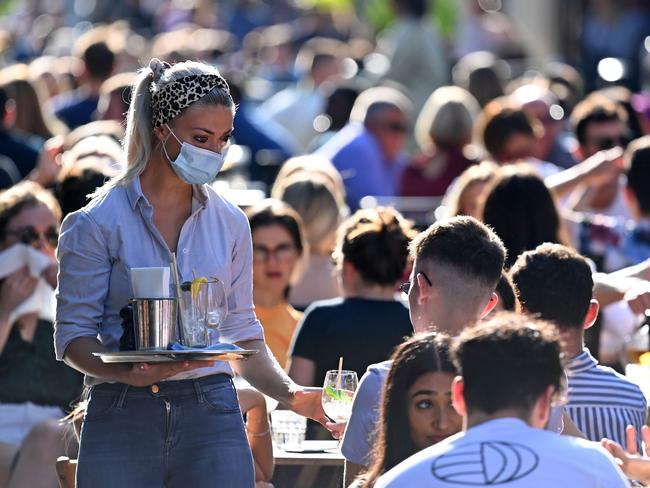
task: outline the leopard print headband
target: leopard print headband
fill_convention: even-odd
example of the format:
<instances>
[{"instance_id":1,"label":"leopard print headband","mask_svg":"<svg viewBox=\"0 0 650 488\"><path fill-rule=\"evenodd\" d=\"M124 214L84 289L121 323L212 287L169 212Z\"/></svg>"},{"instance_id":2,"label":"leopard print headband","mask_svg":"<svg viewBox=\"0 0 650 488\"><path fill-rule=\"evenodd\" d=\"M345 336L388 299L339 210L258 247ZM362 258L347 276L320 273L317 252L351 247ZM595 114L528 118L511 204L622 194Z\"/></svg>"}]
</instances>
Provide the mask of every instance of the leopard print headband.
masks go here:
<instances>
[{"instance_id":1,"label":"leopard print headband","mask_svg":"<svg viewBox=\"0 0 650 488\"><path fill-rule=\"evenodd\" d=\"M219 75L211 74L202 74L200 75L191 75L181 78L166 85L162 88L154 93L152 91L152 123L154 128L161 126L178 116L183 110L209 93L215 88L219 87L229 93L229 87L225 79Z\"/></svg>"}]
</instances>

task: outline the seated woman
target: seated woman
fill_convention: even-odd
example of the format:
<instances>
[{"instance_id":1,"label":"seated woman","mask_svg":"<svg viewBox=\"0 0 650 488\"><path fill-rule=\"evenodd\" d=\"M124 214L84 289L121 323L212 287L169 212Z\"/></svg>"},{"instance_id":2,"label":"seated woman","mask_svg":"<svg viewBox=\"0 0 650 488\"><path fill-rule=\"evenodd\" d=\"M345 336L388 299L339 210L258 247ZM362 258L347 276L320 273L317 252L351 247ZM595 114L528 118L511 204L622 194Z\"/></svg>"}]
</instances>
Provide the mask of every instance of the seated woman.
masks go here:
<instances>
[{"instance_id":1,"label":"seated woman","mask_svg":"<svg viewBox=\"0 0 650 488\"><path fill-rule=\"evenodd\" d=\"M247 213L252 235L253 251L253 299L257 316L263 326L266 342L281 366L286 365L289 346L296 326L302 315L288 303L290 284L304 251L304 243L301 219L293 209L282 201L268 199L250 208Z\"/></svg>"},{"instance_id":2,"label":"seated woman","mask_svg":"<svg viewBox=\"0 0 650 488\"><path fill-rule=\"evenodd\" d=\"M302 311L314 301L334 298L342 295L336 276L336 271L331 261L331 255L336 243L336 232L341 222L345 206L344 201L332 178L318 171L304 171L300 170L284 178L273 189L273 197L283 201L291 206L301 217L304 225L306 241L309 245L309 258L301 278L292 288L288 301Z\"/></svg>"},{"instance_id":3,"label":"seated woman","mask_svg":"<svg viewBox=\"0 0 650 488\"><path fill-rule=\"evenodd\" d=\"M54 357L53 328L51 319L44 319L52 302L43 298L40 303L25 309L25 303L34 293L40 280L25 266L4 278L0 283L0 486L57 486L55 464L57 456L65 454L63 428L58 422L64 411L81 394L82 376ZM41 277L52 286L56 288L56 265L54 253L57 243L61 211L53 196L34 182L23 182L0 194L0 257L15 244L26 244L37 250L32 259L47 263L48 257L53 264L45 267ZM47 292L36 295L42 297L47 296Z\"/></svg>"},{"instance_id":4,"label":"seated woman","mask_svg":"<svg viewBox=\"0 0 650 488\"><path fill-rule=\"evenodd\" d=\"M369 365L384 360L404 338L413 332L407 307L395 298L397 282L401 279L407 262L409 242L415 232L395 209L379 207L375 209L360 210L342 224L339 234L339 240L335 254L339 278L343 291L343 298L317 302L310 306L296 332L289 362L289 374L291 378L302 381L306 385L322 385L326 371L337 368L340 356L344 358L345 369L355 371L360 377Z\"/></svg>"},{"instance_id":5,"label":"seated woman","mask_svg":"<svg viewBox=\"0 0 650 488\"><path fill-rule=\"evenodd\" d=\"M479 161L469 155L468 146L472 139L473 121L480 111L480 107L472 95L462 88L451 86L445 86L434 91L423 107L416 122L415 134L421 153L412 159L402 175L400 190L401 196L443 196L453 180L469 167Z\"/></svg>"},{"instance_id":6,"label":"seated woman","mask_svg":"<svg viewBox=\"0 0 650 488\"><path fill-rule=\"evenodd\" d=\"M449 357L450 339L448 335L433 332L415 336L399 346L391 358L392 364L387 379L383 395L378 436L373 455L373 463L366 474L360 476L351 486L355 488L371 488L381 475L415 453L460 431L462 426L462 419L455 411L451 403L451 384L456 374L456 370Z\"/></svg>"}]
</instances>

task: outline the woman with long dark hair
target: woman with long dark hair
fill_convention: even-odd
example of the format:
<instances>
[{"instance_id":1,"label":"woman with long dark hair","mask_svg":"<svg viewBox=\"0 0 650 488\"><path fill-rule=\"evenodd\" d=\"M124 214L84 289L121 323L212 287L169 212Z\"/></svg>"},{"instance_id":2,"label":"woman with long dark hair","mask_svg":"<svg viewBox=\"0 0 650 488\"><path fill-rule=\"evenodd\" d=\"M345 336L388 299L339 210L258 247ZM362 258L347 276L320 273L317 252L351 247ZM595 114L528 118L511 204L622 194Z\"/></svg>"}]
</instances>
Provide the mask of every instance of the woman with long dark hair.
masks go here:
<instances>
[{"instance_id":1,"label":"woman with long dark hair","mask_svg":"<svg viewBox=\"0 0 650 488\"><path fill-rule=\"evenodd\" d=\"M356 488L370 488L382 474L417 452L460 431L462 426L462 419L455 411L451 403L451 384L456 374L456 370L449 357L450 337L445 334L433 332L415 336L399 346L391 358L393 362L388 375L383 395L378 436L373 455L373 462L367 473L361 476L352 486Z\"/></svg>"}]
</instances>

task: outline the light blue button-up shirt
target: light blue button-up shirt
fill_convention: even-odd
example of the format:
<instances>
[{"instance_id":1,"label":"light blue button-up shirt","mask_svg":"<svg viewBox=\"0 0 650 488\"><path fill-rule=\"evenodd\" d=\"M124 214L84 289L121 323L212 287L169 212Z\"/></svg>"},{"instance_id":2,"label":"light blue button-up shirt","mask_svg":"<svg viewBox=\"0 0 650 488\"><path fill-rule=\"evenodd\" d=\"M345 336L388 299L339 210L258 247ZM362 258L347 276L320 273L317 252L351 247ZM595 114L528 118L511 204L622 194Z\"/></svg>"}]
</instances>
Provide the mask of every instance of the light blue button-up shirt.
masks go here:
<instances>
[{"instance_id":1,"label":"light blue button-up shirt","mask_svg":"<svg viewBox=\"0 0 650 488\"><path fill-rule=\"evenodd\" d=\"M67 216L63 223L57 253L59 271L54 339L57 358L62 359L69 344L78 337L95 336L110 350L118 351L122 331L120 312L133 296L129 268L170 266L171 252L153 222L153 208L142 192L139 177L129 183L115 187L80 210ZM224 283L228 302L228 316L213 338L220 342L233 343L246 340L263 339L263 330L255 315L252 297L252 247L250 230L245 214L236 206L205 185L194 185L193 190L192 213L182 227L177 247L177 258L182 281L192 280L193 274L219 278ZM232 374L229 363L218 361L215 366L182 373L172 379L197 377L218 373ZM95 378L85 378L88 384L98 383Z\"/></svg>"}]
</instances>

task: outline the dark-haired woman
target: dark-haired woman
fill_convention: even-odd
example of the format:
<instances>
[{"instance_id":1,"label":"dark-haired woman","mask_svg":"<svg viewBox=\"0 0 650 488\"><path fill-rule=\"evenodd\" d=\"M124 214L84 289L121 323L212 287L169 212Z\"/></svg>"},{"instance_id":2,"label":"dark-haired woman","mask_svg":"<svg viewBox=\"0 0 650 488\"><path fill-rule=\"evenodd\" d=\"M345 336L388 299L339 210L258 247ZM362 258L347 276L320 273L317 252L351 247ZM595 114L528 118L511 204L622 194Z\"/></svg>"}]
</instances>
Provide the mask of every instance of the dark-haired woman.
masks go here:
<instances>
[{"instance_id":1,"label":"dark-haired woman","mask_svg":"<svg viewBox=\"0 0 650 488\"><path fill-rule=\"evenodd\" d=\"M482 221L493 229L502 240L507 249L506 268L510 267L522 252L534 249L545 241L570 245L567 237L553 196L543 181L531 167L525 164L518 164L502 168L485 193L482 211Z\"/></svg>"},{"instance_id":2,"label":"dark-haired woman","mask_svg":"<svg viewBox=\"0 0 650 488\"><path fill-rule=\"evenodd\" d=\"M289 374L292 379L307 385L321 385L328 370L337 368L339 357L344 357L345 369L356 371L360 377L369 365L381 361L390 355L394 347L412 332L407 306L395 298L396 287L404 272L408 256L408 244L414 232L398 212L390 208L378 208L358 211L341 225L335 256L343 294L342 298L316 302L308 308L294 338L289 365Z\"/></svg>"},{"instance_id":3,"label":"dark-haired woman","mask_svg":"<svg viewBox=\"0 0 650 488\"><path fill-rule=\"evenodd\" d=\"M358 478L352 486L356 488L371 488L379 476L415 453L460 431L462 426L462 419L456 412L451 403L451 386L456 370L449 357L450 337L436 332L416 336L401 344L391 358L392 364L388 374L383 394L377 440L372 456L373 462L367 473Z\"/></svg>"},{"instance_id":4,"label":"dark-haired woman","mask_svg":"<svg viewBox=\"0 0 650 488\"><path fill-rule=\"evenodd\" d=\"M252 290L252 248L248 221L240 209L209 187L223 165L232 131L235 108L227 82L212 65L188 61L171 66L154 58L135 80L126 126L124 171L99 190L90 204L65 218L58 248L59 272L55 340L57 356L86 375L86 383L92 386L81 434L77 476L77 486L195 487L220 486L250 488L254 483L253 463L232 378L233 368L253 386L300 414L326 422L318 390L308 390L292 382L266 349L262 328L254 313ZM209 363L204 361L146 364L104 363L92 353L117 350L122 332L120 311L133 295L129 278L130 268L169 266L173 251L178 255L180 280L191 280L192 276L217 277L224 283L229 311L214 340L260 351L246 361Z\"/></svg>"},{"instance_id":5,"label":"dark-haired woman","mask_svg":"<svg viewBox=\"0 0 650 488\"><path fill-rule=\"evenodd\" d=\"M304 243L302 225L300 217L291 207L282 201L269 199L249 209L247 213L251 229L253 249L253 298L257 316L262 325L267 345L281 366L285 367L290 343L297 324L302 317L302 313L295 310L288 302L289 287L303 253Z\"/></svg>"}]
</instances>

